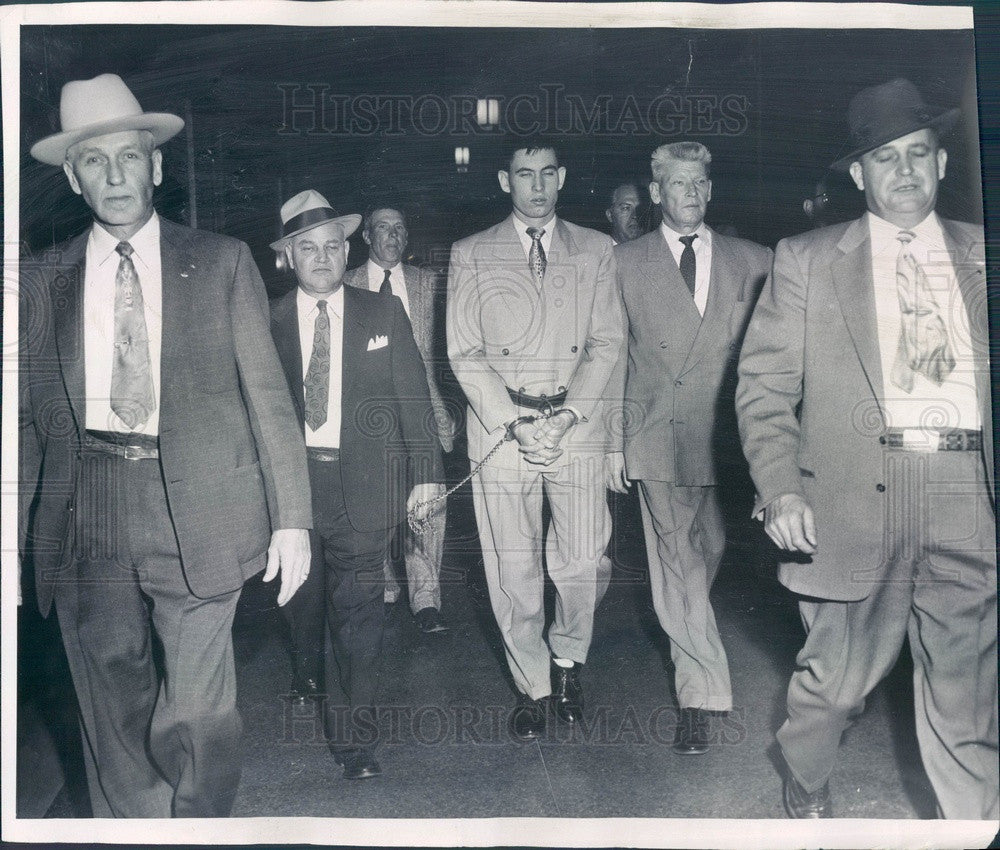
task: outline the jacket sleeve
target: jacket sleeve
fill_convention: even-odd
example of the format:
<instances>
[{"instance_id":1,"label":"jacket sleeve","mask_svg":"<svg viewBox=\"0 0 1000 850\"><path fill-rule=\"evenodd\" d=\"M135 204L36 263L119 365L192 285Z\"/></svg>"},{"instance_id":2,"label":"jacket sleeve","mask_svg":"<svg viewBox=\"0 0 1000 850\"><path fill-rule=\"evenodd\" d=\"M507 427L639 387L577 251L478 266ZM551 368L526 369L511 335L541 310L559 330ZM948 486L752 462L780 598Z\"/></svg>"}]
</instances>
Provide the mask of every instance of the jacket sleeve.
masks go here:
<instances>
[{"instance_id":1,"label":"jacket sleeve","mask_svg":"<svg viewBox=\"0 0 1000 850\"><path fill-rule=\"evenodd\" d=\"M808 283L804 257L794 244L786 240L778 244L772 271L767 279L749 324L742 348L738 371L739 377L735 402L742 445L757 492L757 498L753 511L756 516L778 496L791 493L803 495L798 463L800 432L797 408L802 398L804 367L804 345Z\"/></svg>"},{"instance_id":2,"label":"jacket sleeve","mask_svg":"<svg viewBox=\"0 0 1000 850\"><path fill-rule=\"evenodd\" d=\"M471 409L488 432L496 431L518 417L518 411L508 395L504 382L488 361L480 317L482 310L475 265L467 250L462 249L461 242L453 246L449 265L446 326L448 353L452 368L465 394Z\"/></svg>"},{"instance_id":3,"label":"jacket sleeve","mask_svg":"<svg viewBox=\"0 0 1000 850\"><path fill-rule=\"evenodd\" d=\"M272 529L293 528L312 528L312 511L304 439L296 418L290 393L269 328L269 313L264 284L247 246L239 242L234 277L231 311L234 343L242 393L259 457Z\"/></svg>"}]
</instances>

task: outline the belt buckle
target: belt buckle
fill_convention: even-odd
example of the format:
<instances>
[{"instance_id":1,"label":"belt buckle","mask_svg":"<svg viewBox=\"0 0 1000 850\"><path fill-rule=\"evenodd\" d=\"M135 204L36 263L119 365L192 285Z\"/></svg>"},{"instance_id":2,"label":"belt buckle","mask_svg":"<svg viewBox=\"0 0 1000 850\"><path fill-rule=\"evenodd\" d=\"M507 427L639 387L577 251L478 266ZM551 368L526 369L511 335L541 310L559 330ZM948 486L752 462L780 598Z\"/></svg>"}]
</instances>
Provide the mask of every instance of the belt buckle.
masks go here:
<instances>
[{"instance_id":1,"label":"belt buckle","mask_svg":"<svg viewBox=\"0 0 1000 850\"><path fill-rule=\"evenodd\" d=\"M938 432L934 431L929 431L919 428L904 428L902 431L902 444L904 449L908 449L913 451L930 452L936 452L939 450L940 436Z\"/></svg>"},{"instance_id":2,"label":"belt buckle","mask_svg":"<svg viewBox=\"0 0 1000 850\"><path fill-rule=\"evenodd\" d=\"M132 460L145 459L151 457L150 451L141 446L131 445L125 445L123 448L123 457L127 460Z\"/></svg>"}]
</instances>

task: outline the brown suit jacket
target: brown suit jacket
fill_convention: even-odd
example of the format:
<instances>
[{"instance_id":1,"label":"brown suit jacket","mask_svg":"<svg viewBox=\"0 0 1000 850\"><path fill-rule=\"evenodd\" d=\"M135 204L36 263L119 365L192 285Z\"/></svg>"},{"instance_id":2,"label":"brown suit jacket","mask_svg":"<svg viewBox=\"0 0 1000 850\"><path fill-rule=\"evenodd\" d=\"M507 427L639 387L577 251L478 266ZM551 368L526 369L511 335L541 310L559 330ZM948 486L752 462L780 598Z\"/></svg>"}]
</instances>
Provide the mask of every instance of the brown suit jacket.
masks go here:
<instances>
[{"instance_id":1,"label":"brown suit jacket","mask_svg":"<svg viewBox=\"0 0 1000 850\"><path fill-rule=\"evenodd\" d=\"M706 486L718 483L720 466L742 461L734 413L736 362L750 313L771 265L772 251L757 244L712 232L712 256L708 297L704 318L700 314L659 229L615 248L618 276L628 320L628 342L616 375L618 398L625 398L623 445L629 478L663 481L685 486Z\"/></svg>"},{"instance_id":2,"label":"brown suit jacket","mask_svg":"<svg viewBox=\"0 0 1000 850\"><path fill-rule=\"evenodd\" d=\"M298 434L291 398L268 329L266 290L246 245L232 238L184 227L161 219L162 303L163 324L160 370L160 455L169 506L187 582L195 596L207 597L233 591L263 567L271 529L313 527L304 442ZM47 615L55 588L72 549L71 518L77 497L78 453L86 421L82 310L88 230L51 253L57 261L22 262L21 281L21 511L34 510L25 545L32 549L40 609Z\"/></svg>"},{"instance_id":3,"label":"brown suit jacket","mask_svg":"<svg viewBox=\"0 0 1000 850\"><path fill-rule=\"evenodd\" d=\"M882 548L884 505L884 467L881 443L887 425L880 401L884 393L877 331L870 240L866 218L828 227L783 240L777 247L773 269L749 325L741 357L736 403L743 446L758 494L756 512L784 493L804 495L813 508L822 545L809 562L783 564L778 576L794 592L831 600L858 600L866 597L885 576ZM982 228L944 219L940 220L968 316L976 368L975 379L982 422L984 475L993 494L993 452L984 241Z\"/></svg>"}]
</instances>

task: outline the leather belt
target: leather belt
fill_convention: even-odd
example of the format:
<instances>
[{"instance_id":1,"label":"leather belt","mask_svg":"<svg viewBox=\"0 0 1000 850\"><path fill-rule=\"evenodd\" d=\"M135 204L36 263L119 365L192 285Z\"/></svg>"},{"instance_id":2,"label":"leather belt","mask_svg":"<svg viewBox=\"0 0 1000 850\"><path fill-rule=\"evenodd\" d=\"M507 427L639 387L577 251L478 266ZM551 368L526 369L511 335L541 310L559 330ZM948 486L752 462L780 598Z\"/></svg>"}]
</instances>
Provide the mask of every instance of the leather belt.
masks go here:
<instances>
[{"instance_id":1,"label":"leather belt","mask_svg":"<svg viewBox=\"0 0 1000 850\"><path fill-rule=\"evenodd\" d=\"M157 459L159 454L157 437L148 435L131 433L121 433L89 430L85 432L82 447L83 451L96 451L115 455L128 460Z\"/></svg>"},{"instance_id":2,"label":"leather belt","mask_svg":"<svg viewBox=\"0 0 1000 850\"><path fill-rule=\"evenodd\" d=\"M948 451L980 451L982 447L982 432L978 430L956 429L892 428L879 441L891 448L912 451L927 452Z\"/></svg>"},{"instance_id":3,"label":"leather belt","mask_svg":"<svg viewBox=\"0 0 1000 850\"><path fill-rule=\"evenodd\" d=\"M330 448L306 446L307 459L320 462L334 462L339 461L340 456L338 448Z\"/></svg>"},{"instance_id":4,"label":"leather belt","mask_svg":"<svg viewBox=\"0 0 1000 850\"><path fill-rule=\"evenodd\" d=\"M507 391L511 399L516 405L536 410L542 412L550 411L558 408L562 406L566 400L567 394L566 390L551 396L542 395L536 396L529 395L512 389L507 387Z\"/></svg>"}]
</instances>

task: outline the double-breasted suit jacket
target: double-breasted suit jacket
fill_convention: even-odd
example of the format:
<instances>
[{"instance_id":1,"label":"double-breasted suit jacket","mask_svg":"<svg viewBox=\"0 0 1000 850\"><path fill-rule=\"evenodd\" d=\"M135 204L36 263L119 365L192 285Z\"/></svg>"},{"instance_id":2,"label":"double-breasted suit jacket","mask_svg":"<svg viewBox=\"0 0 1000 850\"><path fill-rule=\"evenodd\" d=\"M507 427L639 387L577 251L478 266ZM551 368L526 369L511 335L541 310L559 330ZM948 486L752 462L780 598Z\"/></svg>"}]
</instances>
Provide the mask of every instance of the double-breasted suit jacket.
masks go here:
<instances>
[{"instance_id":1,"label":"double-breasted suit jacket","mask_svg":"<svg viewBox=\"0 0 1000 850\"><path fill-rule=\"evenodd\" d=\"M734 408L737 357L750 314L771 265L772 251L754 243L712 232L712 259L708 297L704 317L700 314L660 229L614 248L628 323L628 343L623 352L624 368L618 372L619 391L624 397L624 446L627 474L631 479L664 481L683 486L705 486L717 484L720 461L740 458Z\"/></svg>"},{"instance_id":2,"label":"double-breasted suit jacket","mask_svg":"<svg viewBox=\"0 0 1000 850\"><path fill-rule=\"evenodd\" d=\"M400 300L353 287L344 287L340 467L349 521L356 530L365 532L391 528L403 518L408 479L412 485L444 481L433 410L430 403L425 370ZM271 327L299 420L296 426L301 432L304 427L303 367L296 307L296 288L272 302Z\"/></svg>"},{"instance_id":3,"label":"double-breasted suit jacket","mask_svg":"<svg viewBox=\"0 0 1000 850\"><path fill-rule=\"evenodd\" d=\"M402 264L409 309L409 318L415 343L423 361L440 441L444 450L450 452L453 446L453 439L450 427L451 418L448 413L438 385L434 345L435 301L438 288L438 277L433 270L420 268L407 264ZM367 263L345 272L344 281L346 285L365 290L369 289Z\"/></svg>"},{"instance_id":4,"label":"double-breasted suit jacket","mask_svg":"<svg viewBox=\"0 0 1000 850\"><path fill-rule=\"evenodd\" d=\"M737 407L743 445L758 494L756 512L784 493L803 495L811 504L822 541L809 563L792 563L781 566L778 578L791 590L808 596L845 601L864 599L886 576L887 563L882 554L884 496L882 439L887 424L880 400L884 394L876 316L870 237L866 218L789 238L778 245L773 273L764 290L748 330L739 367ZM982 228L941 218L942 229L964 303L975 364L975 382L983 428L983 460L991 494L994 490L986 287Z\"/></svg>"},{"instance_id":5,"label":"double-breasted suit jacket","mask_svg":"<svg viewBox=\"0 0 1000 850\"><path fill-rule=\"evenodd\" d=\"M161 218L162 306L159 419L159 451L168 502L186 580L193 595L205 598L233 591L263 567L271 529L312 527L303 442L287 439L296 417L268 329L264 286L246 245L234 239L177 225ZM46 614L70 554L81 446L86 422L83 297L88 230L51 253L55 260L21 264L21 435L22 479L38 470L36 491L24 493L23 510L34 500L30 537L40 609Z\"/></svg>"},{"instance_id":6,"label":"double-breasted suit jacket","mask_svg":"<svg viewBox=\"0 0 1000 850\"><path fill-rule=\"evenodd\" d=\"M602 400L621 348L624 334L621 303L617 288L611 239L606 235L557 219L548 256L543 287L537 288L512 221L511 217L497 225L454 244L449 269L448 326L449 358L473 412L467 426L470 459L477 462L495 445L504 425L524 413L511 399L506 388L535 396L567 393L564 406L574 408L582 416L562 444L565 453L549 468L555 468L585 454L603 453L607 449L610 413ZM512 441L496 456L496 464L516 468L521 459Z\"/></svg>"}]
</instances>

